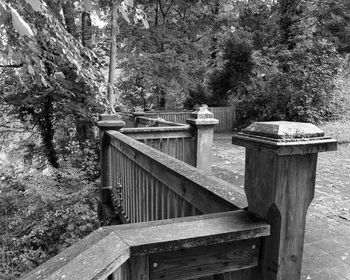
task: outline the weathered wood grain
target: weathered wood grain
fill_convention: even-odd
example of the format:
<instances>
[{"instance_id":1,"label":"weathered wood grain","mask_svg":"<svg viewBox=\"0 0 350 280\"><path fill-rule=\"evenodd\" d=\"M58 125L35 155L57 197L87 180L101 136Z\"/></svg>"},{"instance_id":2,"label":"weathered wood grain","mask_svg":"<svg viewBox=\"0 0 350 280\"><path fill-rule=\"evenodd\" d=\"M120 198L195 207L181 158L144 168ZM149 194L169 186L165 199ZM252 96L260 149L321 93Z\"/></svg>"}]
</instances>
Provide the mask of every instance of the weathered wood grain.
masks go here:
<instances>
[{"instance_id":1,"label":"weathered wood grain","mask_svg":"<svg viewBox=\"0 0 350 280\"><path fill-rule=\"evenodd\" d=\"M246 147L245 188L249 206L248 210L266 219L271 225L271 235L263 240L261 258L261 273L259 277L263 280L291 280L300 279L303 250L306 215L308 207L314 196L317 159L318 152L336 149L336 141L324 136L324 133L313 124L278 121L279 122L258 122L251 125L242 133L233 136L233 142Z\"/></svg>"},{"instance_id":2,"label":"weathered wood grain","mask_svg":"<svg viewBox=\"0 0 350 280\"><path fill-rule=\"evenodd\" d=\"M62 279L77 280L104 279L111 274L127 260L130 255L129 246L117 236L117 234L111 231L111 228L101 228L75 244L26 275L20 279L27 280L41 280L39 279L52 280Z\"/></svg>"},{"instance_id":3,"label":"weathered wood grain","mask_svg":"<svg viewBox=\"0 0 350 280\"><path fill-rule=\"evenodd\" d=\"M271 237L266 238L265 245L268 249L263 252L263 270L266 275L264 279L296 279L300 276L302 258L305 224L307 209L314 196L314 189L316 169L317 154L287 156L279 157L272 153L266 153L253 151L248 149L246 156L246 172L245 187L249 204L249 210L260 215L268 220L272 227Z\"/></svg>"},{"instance_id":4,"label":"weathered wood grain","mask_svg":"<svg viewBox=\"0 0 350 280\"><path fill-rule=\"evenodd\" d=\"M184 199L203 213L210 213L233 210L239 208L243 208L247 206L245 195L241 188L230 184L212 176L207 176L196 169L172 157L168 156L120 133L111 131L107 134L111 136L111 145L126 156L132 161L149 173L160 182L165 185L178 195Z\"/></svg>"},{"instance_id":5,"label":"weathered wood grain","mask_svg":"<svg viewBox=\"0 0 350 280\"><path fill-rule=\"evenodd\" d=\"M151 254L149 258L150 262L150 278L153 280L159 280L163 279L172 280L183 280L196 278L213 275L217 273L223 273L257 266L258 260L258 256L259 240L255 239L232 242L216 245L204 246L188 249L155 254Z\"/></svg>"},{"instance_id":6,"label":"weathered wood grain","mask_svg":"<svg viewBox=\"0 0 350 280\"><path fill-rule=\"evenodd\" d=\"M123 225L114 227L115 231L121 239L128 244L133 255L144 254L148 254L158 252L171 251L186 248L248 239L269 235L269 225L259 218L254 216L243 210L230 212L183 218L165 220L142 223Z\"/></svg>"},{"instance_id":7,"label":"weathered wood grain","mask_svg":"<svg viewBox=\"0 0 350 280\"><path fill-rule=\"evenodd\" d=\"M128 262L129 272L129 278L124 280L148 280L150 279L149 270L149 257L148 255L145 255L141 256L135 256L130 258Z\"/></svg>"},{"instance_id":8,"label":"weathered wood grain","mask_svg":"<svg viewBox=\"0 0 350 280\"><path fill-rule=\"evenodd\" d=\"M205 246L213 246L218 245L224 248L227 243L258 238L269 234L269 225L260 219L242 210L238 211L191 217L165 220L130 224L106 227L98 230L36 269L21 279L66 279L103 280L109 277L120 277L126 271L121 266L129 259L127 272L129 279L148 279L148 255L155 253L161 253Z\"/></svg>"}]
</instances>

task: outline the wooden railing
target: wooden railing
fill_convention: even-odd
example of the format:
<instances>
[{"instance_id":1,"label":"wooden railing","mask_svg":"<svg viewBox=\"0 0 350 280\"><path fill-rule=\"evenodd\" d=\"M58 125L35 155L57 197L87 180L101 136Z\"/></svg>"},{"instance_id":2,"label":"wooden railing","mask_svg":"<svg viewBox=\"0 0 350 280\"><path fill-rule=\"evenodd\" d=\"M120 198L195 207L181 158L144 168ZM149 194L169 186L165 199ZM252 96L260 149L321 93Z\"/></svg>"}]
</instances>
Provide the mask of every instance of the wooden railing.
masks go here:
<instances>
[{"instance_id":1,"label":"wooden railing","mask_svg":"<svg viewBox=\"0 0 350 280\"><path fill-rule=\"evenodd\" d=\"M182 161L194 166L196 164L194 152L196 148L195 133L194 129L189 125L184 125L176 126L172 125L167 127L163 126L158 127L126 128L121 129L122 133L139 141L166 154L170 155Z\"/></svg>"},{"instance_id":2,"label":"wooden railing","mask_svg":"<svg viewBox=\"0 0 350 280\"><path fill-rule=\"evenodd\" d=\"M130 127L132 123L135 127L135 121L138 117L142 117L150 119L162 119L169 122L181 124L186 124L192 113L190 110L182 110L184 111L176 110L170 110L168 111L158 111L136 112L133 114L124 114L127 123L127 127ZM236 109L231 106L229 107L209 107L209 110L213 113L215 118L219 121L215 127L214 132L219 133L231 133L234 127L237 122L237 116ZM141 120L141 123L145 125L150 125L150 123L144 120ZM132 119L134 119L134 124L132 120Z\"/></svg>"},{"instance_id":3,"label":"wooden railing","mask_svg":"<svg viewBox=\"0 0 350 280\"><path fill-rule=\"evenodd\" d=\"M260 242L260 238L269 234L270 227L267 223L245 211L235 211L215 214L126 225L102 227L31 272L22 279L31 280L56 280L60 279L75 280L136 280L159 279L194 279L227 271L233 277L240 276L234 272L244 267L246 270L257 266ZM229 278L233 279L244 279L242 278Z\"/></svg>"},{"instance_id":4,"label":"wooden railing","mask_svg":"<svg viewBox=\"0 0 350 280\"><path fill-rule=\"evenodd\" d=\"M244 280L300 280L306 213L314 194L317 152L336 149L336 141L324 136L323 132L312 124L281 122L255 123L241 133L234 135L233 142L246 147L245 192L240 188L209 175L205 166L194 167L149 146L130 136L138 133L123 134L123 122L108 115L99 125L101 132L101 200L107 217L111 222L121 220L129 225L108 226L98 230L30 273L25 279L144 279L198 279L205 276L207 280L221 279ZM195 152L198 157L202 144L209 140L208 132L213 133L213 128L201 130L206 125L213 125L211 116L205 108L194 113L190 121L197 143Z\"/></svg>"},{"instance_id":5,"label":"wooden railing","mask_svg":"<svg viewBox=\"0 0 350 280\"><path fill-rule=\"evenodd\" d=\"M124 221L131 222L138 222L173 218L227 211L247 207L245 196L241 188L233 186L217 178L206 176L199 170L183 162L145 145L119 132L107 132L111 148L111 162L113 178L111 183L113 196L115 202L114 209L118 209Z\"/></svg>"}]
</instances>

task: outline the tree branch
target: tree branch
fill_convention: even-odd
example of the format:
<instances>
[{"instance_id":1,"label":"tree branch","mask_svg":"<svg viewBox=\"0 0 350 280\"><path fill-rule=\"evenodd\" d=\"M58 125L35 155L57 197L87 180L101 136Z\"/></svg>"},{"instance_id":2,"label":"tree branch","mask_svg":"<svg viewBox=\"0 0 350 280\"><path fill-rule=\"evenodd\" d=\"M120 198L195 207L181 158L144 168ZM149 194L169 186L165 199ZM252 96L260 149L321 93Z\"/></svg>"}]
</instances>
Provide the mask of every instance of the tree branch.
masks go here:
<instances>
[{"instance_id":1,"label":"tree branch","mask_svg":"<svg viewBox=\"0 0 350 280\"><path fill-rule=\"evenodd\" d=\"M22 63L18 64L14 64L4 65L0 65L0 68L20 68L24 66L24 64Z\"/></svg>"}]
</instances>

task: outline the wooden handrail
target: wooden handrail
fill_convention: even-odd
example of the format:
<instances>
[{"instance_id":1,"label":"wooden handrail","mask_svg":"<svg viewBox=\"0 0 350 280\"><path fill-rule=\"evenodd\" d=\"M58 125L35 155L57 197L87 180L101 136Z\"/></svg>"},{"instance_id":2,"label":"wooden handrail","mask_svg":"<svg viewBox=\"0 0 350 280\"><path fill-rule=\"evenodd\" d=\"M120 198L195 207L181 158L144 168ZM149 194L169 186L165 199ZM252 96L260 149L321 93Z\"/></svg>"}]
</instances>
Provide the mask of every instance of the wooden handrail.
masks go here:
<instances>
[{"instance_id":1,"label":"wooden handrail","mask_svg":"<svg viewBox=\"0 0 350 280\"><path fill-rule=\"evenodd\" d=\"M142 116L138 116L137 119L137 123L140 123L145 124L149 126L153 125L158 126L162 125L163 126L186 126L186 124L176 122L168 121L165 120L161 118L151 118Z\"/></svg>"},{"instance_id":2,"label":"wooden handrail","mask_svg":"<svg viewBox=\"0 0 350 280\"><path fill-rule=\"evenodd\" d=\"M178 138L183 137L192 137L193 133L193 128L189 125L184 125L184 124L180 126L158 127L153 127L131 128L123 128L119 131L124 134L129 136L135 139L144 139L165 138L170 138L174 137Z\"/></svg>"},{"instance_id":3,"label":"wooden handrail","mask_svg":"<svg viewBox=\"0 0 350 280\"><path fill-rule=\"evenodd\" d=\"M105 279L119 267L129 259L130 255L130 250L128 244L123 241L110 227L106 227L98 229L83 239L79 241L38 267L20 279L27 280L49 280L66 279L64 280L82 279L86 280L95 279Z\"/></svg>"},{"instance_id":4,"label":"wooden handrail","mask_svg":"<svg viewBox=\"0 0 350 280\"><path fill-rule=\"evenodd\" d=\"M239 209L247 207L247 203L245 195L243 191L239 186L235 186L213 176L208 176L201 171L183 162L165 154L116 131L109 131L106 133L110 138L110 145L121 153L128 157L130 161L137 165L174 192L183 199L198 209L202 213L206 214Z\"/></svg>"},{"instance_id":5,"label":"wooden handrail","mask_svg":"<svg viewBox=\"0 0 350 280\"><path fill-rule=\"evenodd\" d=\"M260 237L269 235L270 228L267 223L245 211L230 212L199 216L126 225L103 227L83 239L37 268L21 279L26 280L42 279L89 280L104 280L129 260L133 260L139 256L145 256L151 260L159 257L161 253L183 250L190 250L194 248L205 246L213 246L221 244L232 244L239 241L253 240L245 246L248 251L239 257L235 255L230 266L225 266L225 270L235 270L241 266L243 262L246 267L253 267L257 265L257 257ZM132 274L139 268L130 261L127 268ZM148 273L158 274L153 265L153 271ZM229 260L221 260L221 262L229 262ZM200 276L204 272L197 271ZM240 245L239 250L243 250ZM159 262L159 270L161 265Z\"/></svg>"}]
</instances>

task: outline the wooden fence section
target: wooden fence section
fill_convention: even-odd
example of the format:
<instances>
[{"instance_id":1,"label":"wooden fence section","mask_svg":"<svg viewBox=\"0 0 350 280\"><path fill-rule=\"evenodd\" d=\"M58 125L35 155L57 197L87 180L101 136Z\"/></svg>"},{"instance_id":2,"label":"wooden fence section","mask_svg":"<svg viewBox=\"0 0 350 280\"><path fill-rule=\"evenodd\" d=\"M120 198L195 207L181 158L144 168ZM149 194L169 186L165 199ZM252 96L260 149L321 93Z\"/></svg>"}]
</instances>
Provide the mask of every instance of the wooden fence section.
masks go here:
<instances>
[{"instance_id":1,"label":"wooden fence section","mask_svg":"<svg viewBox=\"0 0 350 280\"><path fill-rule=\"evenodd\" d=\"M214 132L219 133L231 133L235 124L237 121L236 111L234 107L209 107L210 111L214 114L214 118L218 119L219 120L219 124L215 126Z\"/></svg>"},{"instance_id":2,"label":"wooden fence section","mask_svg":"<svg viewBox=\"0 0 350 280\"><path fill-rule=\"evenodd\" d=\"M188 110L184 111L163 111L149 112L145 112L145 117L156 118L161 118L167 121L178 123L186 124L186 120L189 118L192 111L191 110Z\"/></svg>"},{"instance_id":3,"label":"wooden fence section","mask_svg":"<svg viewBox=\"0 0 350 280\"><path fill-rule=\"evenodd\" d=\"M174 157L178 159L191 165L195 166L195 144L194 131L191 126L182 124L181 126L159 127L126 128L121 129L121 132L126 135L162 152L166 154Z\"/></svg>"},{"instance_id":4,"label":"wooden fence section","mask_svg":"<svg viewBox=\"0 0 350 280\"><path fill-rule=\"evenodd\" d=\"M247 207L244 192L239 188L214 177L204 176L199 170L148 146L119 132L110 132L106 133L110 138L110 142L112 157L111 163L113 176L112 185L114 208L124 221L133 223L147 221L173 218L227 211Z\"/></svg>"},{"instance_id":5,"label":"wooden fence section","mask_svg":"<svg viewBox=\"0 0 350 280\"><path fill-rule=\"evenodd\" d=\"M219 120L219 124L215 126L214 132L219 133L228 133L232 132L233 128L237 121L236 111L234 107L209 107L209 109L214 115L215 119ZM188 119L190 118L193 111L185 110L187 111L163 111L141 112L143 113L138 112L135 116L140 116L155 119L160 118L166 121L179 124L179 123L186 124ZM130 114L125 114L124 112L124 117L127 123L128 128L132 123L131 119ZM145 119L141 119L141 123L148 126L152 125L151 122L147 122Z\"/></svg>"}]
</instances>

